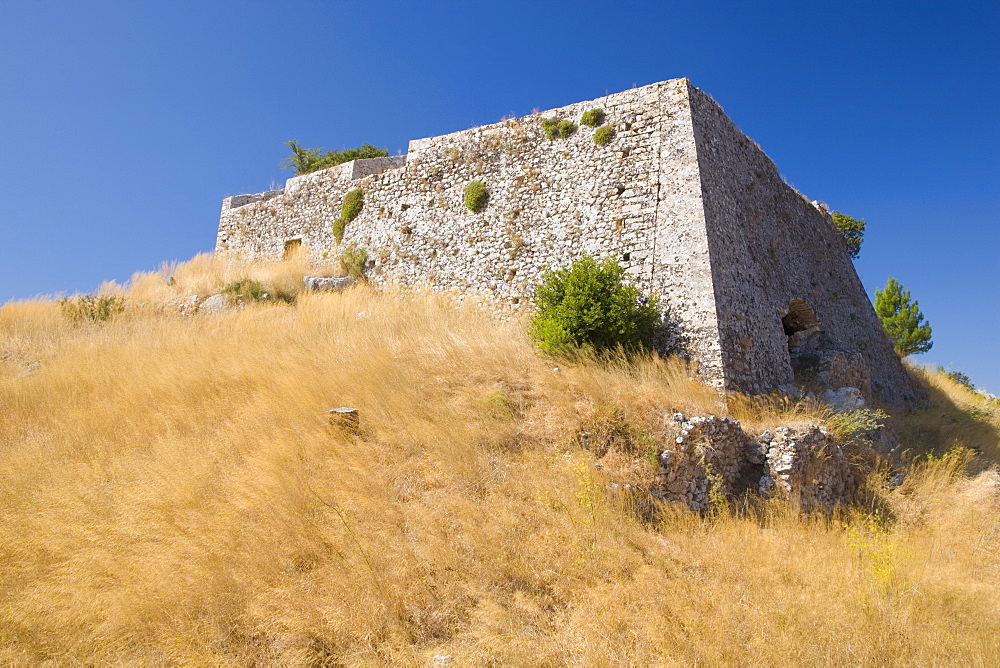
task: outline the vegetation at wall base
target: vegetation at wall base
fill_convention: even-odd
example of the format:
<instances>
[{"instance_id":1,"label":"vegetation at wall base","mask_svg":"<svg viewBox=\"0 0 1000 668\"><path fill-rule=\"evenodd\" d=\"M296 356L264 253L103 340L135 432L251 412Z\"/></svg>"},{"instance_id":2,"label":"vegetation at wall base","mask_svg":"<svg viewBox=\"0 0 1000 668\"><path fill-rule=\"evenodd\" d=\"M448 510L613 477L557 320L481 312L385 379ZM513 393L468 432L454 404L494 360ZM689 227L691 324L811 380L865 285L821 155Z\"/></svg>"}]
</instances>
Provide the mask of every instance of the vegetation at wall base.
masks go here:
<instances>
[{"instance_id":1,"label":"vegetation at wall base","mask_svg":"<svg viewBox=\"0 0 1000 668\"><path fill-rule=\"evenodd\" d=\"M315 269L304 260L236 266L207 255L106 288L129 306L99 326L75 326L53 300L37 299L0 305L0 665L426 665L449 655L453 665L874 665L997 665L1000 659L1000 552L995 547L1000 509L1000 405L933 369L913 371L928 393L928 406L891 417L905 458L878 463L865 488L865 504L839 510L832 519L803 516L783 501L727 500L712 482L712 510L703 516L645 495L659 460L665 415L727 415L755 433L783 424L824 423L831 416L814 402L792 404L720 394L696 382L682 361L651 355L582 355L557 363L539 354L520 320L492 318L476 306L456 307L448 295L394 289L304 293L293 307L262 301L219 312L181 314L174 303L249 278L270 291L294 291ZM343 405L361 411L358 431L331 428L327 411Z\"/></svg>"},{"instance_id":2,"label":"vegetation at wall base","mask_svg":"<svg viewBox=\"0 0 1000 668\"><path fill-rule=\"evenodd\" d=\"M585 255L567 267L548 271L543 275L541 284L536 288L534 300L536 311L532 319L531 331L541 348L549 354L565 354L581 347L590 347L600 352L620 348L631 351L650 346L663 327L657 299L653 297L645 300L635 286L623 283L624 271L613 259L598 260Z\"/></svg>"},{"instance_id":3,"label":"vegetation at wall base","mask_svg":"<svg viewBox=\"0 0 1000 668\"><path fill-rule=\"evenodd\" d=\"M479 213L486 207L489 197L489 191L485 183L479 180L474 180L467 185L464 191L464 205L471 211L475 213Z\"/></svg>"},{"instance_id":4,"label":"vegetation at wall base","mask_svg":"<svg viewBox=\"0 0 1000 668\"><path fill-rule=\"evenodd\" d=\"M295 294L273 288L269 288L259 281L251 278L244 277L226 284L221 290L221 294L225 295L229 304L233 306L240 306L256 302L277 301L291 303L295 301Z\"/></svg>"},{"instance_id":5,"label":"vegetation at wall base","mask_svg":"<svg viewBox=\"0 0 1000 668\"><path fill-rule=\"evenodd\" d=\"M882 290L876 289L874 307L883 327L893 342L897 353L901 356L923 353L929 351L933 345L931 339L932 331L930 325L926 323L916 300L911 300L910 290L905 290L898 281L890 277Z\"/></svg>"},{"instance_id":6,"label":"vegetation at wall base","mask_svg":"<svg viewBox=\"0 0 1000 668\"><path fill-rule=\"evenodd\" d=\"M839 212L833 212L832 217L833 223L841 232L846 242L851 257L855 259L859 257L861 246L866 225L866 222L862 219L856 219Z\"/></svg>"},{"instance_id":7,"label":"vegetation at wall base","mask_svg":"<svg viewBox=\"0 0 1000 668\"><path fill-rule=\"evenodd\" d=\"M368 254L365 248L351 244L342 250L339 258L339 262L341 269L346 275L359 280L364 278Z\"/></svg>"},{"instance_id":8,"label":"vegetation at wall base","mask_svg":"<svg viewBox=\"0 0 1000 668\"><path fill-rule=\"evenodd\" d=\"M594 128L601 126L604 122L606 115L602 109L596 108L584 112L581 118L581 124Z\"/></svg>"},{"instance_id":9,"label":"vegetation at wall base","mask_svg":"<svg viewBox=\"0 0 1000 668\"><path fill-rule=\"evenodd\" d=\"M608 125L599 127L594 133L593 140L596 145L602 146L606 146L614 139L616 132L613 126Z\"/></svg>"},{"instance_id":10,"label":"vegetation at wall base","mask_svg":"<svg viewBox=\"0 0 1000 668\"><path fill-rule=\"evenodd\" d=\"M335 238L338 243L342 242L343 235L347 224L357 218L364 206L364 194L362 188L355 188L346 194L342 203L340 216L332 223L332 231Z\"/></svg>"},{"instance_id":11,"label":"vegetation at wall base","mask_svg":"<svg viewBox=\"0 0 1000 668\"><path fill-rule=\"evenodd\" d=\"M293 154L282 162L282 168L290 169L297 175L303 175L358 159L381 157L388 157L388 150L366 143L359 147L338 151L330 151L323 153L322 148L314 149L307 149L301 146L296 139L285 143L291 150Z\"/></svg>"}]
</instances>

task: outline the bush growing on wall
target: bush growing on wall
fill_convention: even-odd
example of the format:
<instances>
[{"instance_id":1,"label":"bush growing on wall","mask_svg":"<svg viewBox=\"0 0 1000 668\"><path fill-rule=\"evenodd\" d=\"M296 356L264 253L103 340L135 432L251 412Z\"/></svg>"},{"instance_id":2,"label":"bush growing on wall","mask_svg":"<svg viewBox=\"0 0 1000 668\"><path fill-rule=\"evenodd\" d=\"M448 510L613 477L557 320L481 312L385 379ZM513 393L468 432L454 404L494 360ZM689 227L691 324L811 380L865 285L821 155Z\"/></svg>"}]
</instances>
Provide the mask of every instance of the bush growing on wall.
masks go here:
<instances>
[{"instance_id":1,"label":"bush growing on wall","mask_svg":"<svg viewBox=\"0 0 1000 668\"><path fill-rule=\"evenodd\" d=\"M466 207L470 210L477 213L484 209L489 197L489 192L485 184L482 181L476 180L469 183L466 187L464 193L464 202Z\"/></svg>"},{"instance_id":2,"label":"bush growing on wall","mask_svg":"<svg viewBox=\"0 0 1000 668\"><path fill-rule=\"evenodd\" d=\"M583 124L593 128L597 128L603 124L606 117L605 113L602 109L596 108L598 109L592 109L586 112L582 116L581 121Z\"/></svg>"},{"instance_id":3,"label":"bush growing on wall","mask_svg":"<svg viewBox=\"0 0 1000 668\"><path fill-rule=\"evenodd\" d=\"M362 146L342 151L330 151L322 154L322 149L305 149L295 139L285 143L292 150L292 154L282 162L282 167L292 169L296 175L302 175L357 159L380 157L386 157L389 152L385 149L376 147L368 143L363 144Z\"/></svg>"},{"instance_id":4,"label":"bush growing on wall","mask_svg":"<svg viewBox=\"0 0 1000 668\"><path fill-rule=\"evenodd\" d=\"M537 310L532 320L531 332L541 348L551 354L565 354L581 347L591 347L599 351L611 349L619 346L631 351L651 344L654 338L663 328L656 298L642 299L638 289L634 286L623 283L624 270L612 259L597 260L585 255L565 268L547 271L536 291L534 299Z\"/></svg>"},{"instance_id":5,"label":"bush growing on wall","mask_svg":"<svg viewBox=\"0 0 1000 668\"><path fill-rule=\"evenodd\" d=\"M611 142L615 136L616 132L612 126L609 125L600 127L595 131L593 139L595 144L601 146L605 146Z\"/></svg>"},{"instance_id":6,"label":"bush growing on wall","mask_svg":"<svg viewBox=\"0 0 1000 668\"><path fill-rule=\"evenodd\" d=\"M543 118L541 121L546 137L551 140L558 138L567 138L575 132L578 126L570 120L564 119L563 120L547 118Z\"/></svg>"},{"instance_id":7,"label":"bush growing on wall","mask_svg":"<svg viewBox=\"0 0 1000 668\"><path fill-rule=\"evenodd\" d=\"M557 133L560 138L567 138L575 132L578 126L570 120L560 120L556 127Z\"/></svg>"},{"instance_id":8,"label":"bush growing on wall","mask_svg":"<svg viewBox=\"0 0 1000 668\"><path fill-rule=\"evenodd\" d=\"M347 193L344 198L341 209L341 214L334 222L332 226L332 231L337 242L341 242L347 224L355 219L360 213L363 207L363 191L359 187Z\"/></svg>"}]
</instances>

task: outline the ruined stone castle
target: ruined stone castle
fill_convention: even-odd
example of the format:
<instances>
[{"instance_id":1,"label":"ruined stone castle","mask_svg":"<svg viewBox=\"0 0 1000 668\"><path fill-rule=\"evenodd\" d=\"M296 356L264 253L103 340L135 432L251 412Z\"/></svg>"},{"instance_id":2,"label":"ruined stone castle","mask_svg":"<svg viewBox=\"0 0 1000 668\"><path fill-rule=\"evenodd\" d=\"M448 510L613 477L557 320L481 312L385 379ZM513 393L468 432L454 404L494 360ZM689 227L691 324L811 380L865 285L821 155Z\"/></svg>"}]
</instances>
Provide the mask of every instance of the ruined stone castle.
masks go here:
<instances>
[{"instance_id":1,"label":"ruined stone castle","mask_svg":"<svg viewBox=\"0 0 1000 668\"><path fill-rule=\"evenodd\" d=\"M913 391L856 273L843 239L827 212L789 186L763 151L740 131L713 99L683 79L675 79L448 135L410 141L407 155L359 160L289 179L284 189L224 199L216 250L236 260L277 260L299 247L317 262L335 258L347 247L367 250L366 276L375 284L420 285L488 295L509 309L526 307L546 268L565 265L583 254L617 259L642 291L657 294L675 333L668 346L696 361L702 378L717 387L750 393L769 392L795 383L860 388L867 398L900 406L913 400ZM337 241L332 231L346 194L357 189L363 192L363 207ZM481 181L489 191L486 206L476 213L465 206L464 191L471 181ZM580 124L584 112L601 111L603 129ZM571 121L562 130L551 131L555 121Z\"/></svg>"}]
</instances>

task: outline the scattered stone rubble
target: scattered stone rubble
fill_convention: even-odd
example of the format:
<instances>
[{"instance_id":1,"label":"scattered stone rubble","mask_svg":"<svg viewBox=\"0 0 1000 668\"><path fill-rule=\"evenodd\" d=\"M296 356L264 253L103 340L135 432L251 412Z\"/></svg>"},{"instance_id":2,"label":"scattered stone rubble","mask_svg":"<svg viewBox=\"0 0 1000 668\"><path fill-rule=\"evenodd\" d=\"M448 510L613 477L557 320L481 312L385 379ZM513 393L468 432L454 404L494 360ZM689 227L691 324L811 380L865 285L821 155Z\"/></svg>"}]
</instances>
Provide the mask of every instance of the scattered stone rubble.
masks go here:
<instances>
[{"instance_id":1,"label":"scattered stone rubble","mask_svg":"<svg viewBox=\"0 0 1000 668\"><path fill-rule=\"evenodd\" d=\"M848 501L858 482L858 477L835 440L825 429L812 425L781 427L766 431L755 438L745 432L738 420L715 416L689 418L680 413L672 415L666 426L665 441L670 445L660 453L657 475L650 491L658 499L683 503L693 510L704 513L710 506L714 495L729 498L751 491L767 496L778 496L792 500L804 512L829 512L836 504Z\"/></svg>"}]
</instances>

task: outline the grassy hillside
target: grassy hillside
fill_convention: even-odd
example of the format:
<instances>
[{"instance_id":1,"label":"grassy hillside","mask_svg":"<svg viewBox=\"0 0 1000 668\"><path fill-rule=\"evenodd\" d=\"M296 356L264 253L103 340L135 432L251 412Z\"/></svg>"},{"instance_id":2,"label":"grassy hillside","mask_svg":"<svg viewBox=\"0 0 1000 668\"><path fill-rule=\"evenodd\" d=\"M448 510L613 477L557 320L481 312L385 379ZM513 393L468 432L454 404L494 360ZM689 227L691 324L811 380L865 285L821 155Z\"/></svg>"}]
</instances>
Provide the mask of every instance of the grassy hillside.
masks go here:
<instances>
[{"instance_id":1,"label":"grassy hillside","mask_svg":"<svg viewBox=\"0 0 1000 668\"><path fill-rule=\"evenodd\" d=\"M202 256L185 265L135 277L128 289L104 287L125 297L125 312L108 322L72 324L52 300L10 303L0 313L0 663L355 664L427 665L451 655L454 665L744 664L998 665L1000 658L1000 478L988 467L999 459L997 407L938 374L924 374L933 403L895 423L908 451L905 483L890 491L877 470L866 504L831 519L801 518L778 501L723 511L704 518L678 508L643 509L609 490L608 482L647 482L664 413L728 414L759 427L827 418L820 408L735 399L726 407L673 360L558 363L540 358L524 334L524 322L492 320L473 305L457 309L440 296L375 293L361 286L339 294L301 295L295 305L267 301L219 314L179 315L175 298L212 292L247 274L263 281L271 292L295 292L303 269L295 263L234 270ZM363 428L356 434L329 427L326 410L338 405L360 408ZM582 428L609 448L601 459L579 445Z\"/></svg>"}]
</instances>

